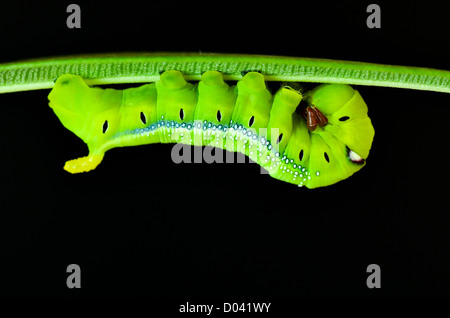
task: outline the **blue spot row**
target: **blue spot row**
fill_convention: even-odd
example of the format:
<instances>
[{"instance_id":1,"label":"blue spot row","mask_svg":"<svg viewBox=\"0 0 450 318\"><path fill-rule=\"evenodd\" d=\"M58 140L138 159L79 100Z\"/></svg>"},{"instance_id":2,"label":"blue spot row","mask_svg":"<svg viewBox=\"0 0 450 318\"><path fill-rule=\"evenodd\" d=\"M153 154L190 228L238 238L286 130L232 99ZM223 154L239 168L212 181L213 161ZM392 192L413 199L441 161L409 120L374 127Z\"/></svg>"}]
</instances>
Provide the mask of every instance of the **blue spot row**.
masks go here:
<instances>
[{"instance_id":1,"label":"blue spot row","mask_svg":"<svg viewBox=\"0 0 450 318\"><path fill-rule=\"evenodd\" d=\"M230 126L221 124L217 125L203 120L203 124L198 122L196 123L180 123L173 121L165 121L162 115L162 119L144 128L140 128L132 130L128 133L135 134L142 134L154 131L161 127L174 128L181 128L190 130L194 128L201 129L205 132L207 129L218 130L223 131L225 134L228 129L232 129L254 140L258 140L258 135L250 130L246 129L242 124L234 123L230 120ZM280 153L276 151L275 157L279 158L281 162L288 164L292 164L293 168L305 172L305 168L300 165L295 165L294 160L286 157L284 153L282 158L280 158ZM270 152L273 148L269 140L262 136L259 140L262 146L265 146Z\"/></svg>"}]
</instances>

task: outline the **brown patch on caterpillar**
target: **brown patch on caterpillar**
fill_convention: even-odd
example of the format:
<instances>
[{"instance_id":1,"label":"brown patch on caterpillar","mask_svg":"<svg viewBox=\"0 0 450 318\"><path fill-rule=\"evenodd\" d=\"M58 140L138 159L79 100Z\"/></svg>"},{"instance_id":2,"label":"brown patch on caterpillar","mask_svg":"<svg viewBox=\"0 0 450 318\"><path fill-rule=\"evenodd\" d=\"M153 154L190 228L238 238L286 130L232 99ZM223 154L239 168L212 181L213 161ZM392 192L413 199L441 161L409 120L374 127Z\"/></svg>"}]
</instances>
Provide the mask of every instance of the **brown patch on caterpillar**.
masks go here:
<instances>
[{"instance_id":1,"label":"brown patch on caterpillar","mask_svg":"<svg viewBox=\"0 0 450 318\"><path fill-rule=\"evenodd\" d=\"M326 116L321 113L320 110L313 106L306 106L308 107L302 109L302 115L306 121L307 125L309 131L313 131L318 127L316 126L324 127L328 122Z\"/></svg>"}]
</instances>

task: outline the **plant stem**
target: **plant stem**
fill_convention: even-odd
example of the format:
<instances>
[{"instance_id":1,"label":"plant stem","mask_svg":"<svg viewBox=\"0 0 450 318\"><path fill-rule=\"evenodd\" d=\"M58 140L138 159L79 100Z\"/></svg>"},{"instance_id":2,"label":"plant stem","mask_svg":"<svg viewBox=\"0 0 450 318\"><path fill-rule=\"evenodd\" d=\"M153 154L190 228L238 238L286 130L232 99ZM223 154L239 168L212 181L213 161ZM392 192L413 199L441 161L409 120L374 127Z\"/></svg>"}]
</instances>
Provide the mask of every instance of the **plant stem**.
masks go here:
<instances>
[{"instance_id":1,"label":"plant stem","mask_svg":"<svg viewBox=\"0 0 450 318\"><path fill-rule=\"evenodd\" d=\"M172 68L181 71L185 76L187 80L199 80L203 72L210 70L216 70L222 72L226 80L239 80L242 76L242 72L256 70L263 73L268 81L312 82L323 83L334 83L405 88L450 93L450 71L416 67L398 66L358 62L305 58L247 55L206 54L181 53L123 53L83 56L60 57L0 64L0 93L52 88L57 77L67 73L79 75L85 78L88 84L93 85L120 83L129 83L152 82L158 79L161 72Z\"/></svg>"}]
</instances>

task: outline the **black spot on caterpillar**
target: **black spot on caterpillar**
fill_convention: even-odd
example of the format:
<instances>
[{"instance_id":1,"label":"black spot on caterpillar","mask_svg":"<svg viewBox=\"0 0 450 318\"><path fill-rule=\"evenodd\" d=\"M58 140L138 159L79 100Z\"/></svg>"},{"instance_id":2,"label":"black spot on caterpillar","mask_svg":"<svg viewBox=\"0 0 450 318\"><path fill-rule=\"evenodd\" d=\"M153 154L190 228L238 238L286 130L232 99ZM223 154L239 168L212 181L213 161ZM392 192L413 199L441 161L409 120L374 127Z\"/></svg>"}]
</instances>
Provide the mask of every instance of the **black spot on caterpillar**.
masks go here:
<instances>
[{"instance_id":1,"label":"black spot on caterpillar","mask_svg":"<svg viewBox=\"0 0 450 318\"><path fill-rule=\"evenodd\" d=\"M106 119L102 127L102 129L103 134L105 134L107 132L109 125L108 127L108 122Z\"/></svg>"},{"instance_id":2,"label":"black spot on caterpillar","mask_svg":"<svg viewBox=\"0 0 450 318\"><path fill-rule=\"evenodd\" d=\"M184 118L184 110L181 108L179 112L179 116L180 120L183 120Z\"/></svg>"},{"instance_id":3,"label":"black spot on caterpillar","mask_svg":"<svg viewBox=\"0 0 450 318\"><path fill-rule=\"evenodd\" d=\"M252 127L252 126L254 122L255 117L253 115L249 120L248 126L251 127Z\"/></svg>"},{"instance_id":4,"label":"black spot on caterpillar","mask_svg":"<svg viewBox=\"0 0 450 318\"><path fill-rule=\"evenodd\" d=\"M145 114L142 112L141 111L140 116L141 122L145 125L147 122Z\"/></svg>"},{"instance_id":5,"label":"black spot on caterpillar","mask_svg":"<svg viewBox=\"0 0 450 318\"><path fill-rule=\"evenodd\" d=\"M283 133L281 133L278 137L276 141L276 144L279 144L281 142L283 135Z\"/></svg>"}]
</instances>

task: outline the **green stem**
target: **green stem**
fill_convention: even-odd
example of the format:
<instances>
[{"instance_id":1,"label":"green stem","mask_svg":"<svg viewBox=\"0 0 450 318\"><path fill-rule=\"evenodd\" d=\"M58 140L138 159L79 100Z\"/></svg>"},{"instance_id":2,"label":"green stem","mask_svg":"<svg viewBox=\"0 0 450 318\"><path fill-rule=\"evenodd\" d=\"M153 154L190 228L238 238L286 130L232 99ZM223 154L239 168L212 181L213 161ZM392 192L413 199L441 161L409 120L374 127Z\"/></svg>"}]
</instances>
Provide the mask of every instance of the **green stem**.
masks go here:
<instances>
[{"instance_id":1,"label":"green stem","mask_svg":"<svg viewBox=\"0 0 450 318\"><path fill-rule=\"evenodd\" d=\"M268 81L313 82L324 83L335 83L406 88L450 93L450 71L415 67L396 66L368 63L307 58L241 55L168 53L124 53L114 54L49 58L4 64L0 64L0 93L52 88L55 80L58 76L68 73L82 76L92 85L119 83L129 83L152 82L158 79L161 71L172 69L180 70L188 80L199 80L202 73L208 70L216 70L222 72L227 80L239 80L243 71L256 70L261 71Z\"/></svg>"}]
</instances>

